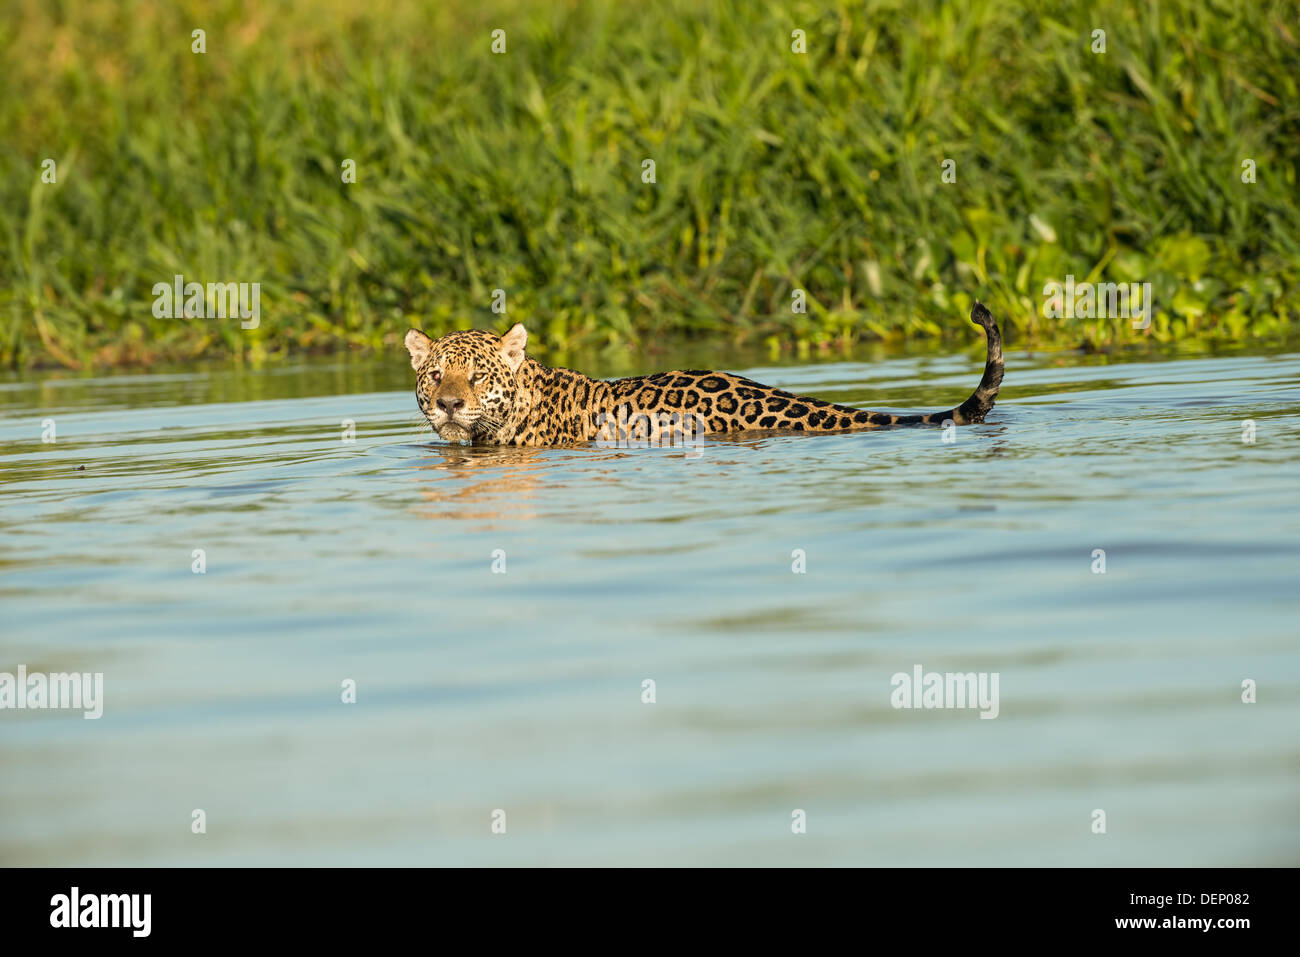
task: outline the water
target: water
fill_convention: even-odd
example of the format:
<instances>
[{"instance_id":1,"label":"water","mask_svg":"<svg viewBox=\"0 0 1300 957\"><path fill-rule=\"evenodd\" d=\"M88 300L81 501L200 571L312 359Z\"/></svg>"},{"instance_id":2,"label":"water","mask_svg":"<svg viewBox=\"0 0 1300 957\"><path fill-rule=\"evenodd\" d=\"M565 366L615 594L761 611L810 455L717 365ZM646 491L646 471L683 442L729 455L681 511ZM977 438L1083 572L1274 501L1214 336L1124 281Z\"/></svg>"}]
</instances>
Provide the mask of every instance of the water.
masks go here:
<instances>
[{"instance_id":1,"label":"water","mask_svg":"<svg viewBox=\"0 0 1300 957\"><path fill-rule=\"evenodd\" d=\"M945 445L938 430L715 440L698 449L507 450L448 448L421 431L404 363L361 366L324 362L276 372L11 380L1 385L0 670L104 672L106 706L99 721L66 711L0 711L0 862L7 864L488 864L1243 865L1300 863L1300 654L1297 650L1299 354L1094 365L1077 358L1009 354L1005 396L989 419ZM743 369L760 381L872 408L927 410L960 402L980 375L975 352L961 356ZM999 714L891 708L891 675L923 670L999 674ZM506 835L490 833L494 810L506 811ZM1241 702L1244 679L1257 682L1257 704ZM791 834L794 810L806 812L807 834ZM206 812L206 834L191 833L193 810ZM1256 444L1242 443L1242 420L1256 422ZM1092 834L1094 809L1106 812L1106 835ZM55 420L56 443L40 442L45 418ZM345 680L356 681L356 704L340 701ZM643 680L655 681L655 704L642 703Z\"/></svg>"}]
</instances>

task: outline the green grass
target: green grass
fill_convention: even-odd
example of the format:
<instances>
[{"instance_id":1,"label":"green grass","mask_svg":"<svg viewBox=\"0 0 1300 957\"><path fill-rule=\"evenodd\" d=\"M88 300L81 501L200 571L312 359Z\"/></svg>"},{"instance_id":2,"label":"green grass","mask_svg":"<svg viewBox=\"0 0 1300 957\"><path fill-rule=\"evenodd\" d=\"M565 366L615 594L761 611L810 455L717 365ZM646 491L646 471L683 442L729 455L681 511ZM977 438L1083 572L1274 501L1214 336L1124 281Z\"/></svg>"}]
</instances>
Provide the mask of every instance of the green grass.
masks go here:
<instances>
[{"instance_id":1,"label":"green grass","mask_svg":"<svg viewBox=\"0 0 1300 957\"><path fill-rule=\"evenodd\" d=\"M401 333L527 322L542 357L580 348L632 349L680 335L781 350L875 338L942 337L971 342L962 317L977 294L1001 317L1013 343L1104 348L1134 342L1233 343L1289 336L1300 317L1300 20L1296 3L1048 3L1034 13L1015 2L850 4L551 2L376 3L368 0L191 3L0 1L0 64L8 89L0 101L0 364L88 367L210 356L261 362L308 351L400 349ZM1124 321L1043 318L1043 284L1071 273L1078 279L1152 282L1157 315L1145 333ZM262 323L252 331L234 321L154 319L152 285L177 273L201 282L261 282ZM791 289L807 289L807 314L791 312ZM807 31L807 54L791 53L791 30ZM492 29L506 29L507 53L490 52ZM190 32L206 29L207 53L192 54ZM57 161L57 184L41 183L43 159ZM495 288L506 290L508 315L491 312ZM357 183L340 181L344 158L357 161ZM1105 29L1107 52L1091 53L1091 31ZM943 160L956 160L957 183L941 182ZM642 160L655 160L657 183L642 183ZM1257 183L1240 181L1245 158L1257 163Z\"/></svg>"}]
</instances>

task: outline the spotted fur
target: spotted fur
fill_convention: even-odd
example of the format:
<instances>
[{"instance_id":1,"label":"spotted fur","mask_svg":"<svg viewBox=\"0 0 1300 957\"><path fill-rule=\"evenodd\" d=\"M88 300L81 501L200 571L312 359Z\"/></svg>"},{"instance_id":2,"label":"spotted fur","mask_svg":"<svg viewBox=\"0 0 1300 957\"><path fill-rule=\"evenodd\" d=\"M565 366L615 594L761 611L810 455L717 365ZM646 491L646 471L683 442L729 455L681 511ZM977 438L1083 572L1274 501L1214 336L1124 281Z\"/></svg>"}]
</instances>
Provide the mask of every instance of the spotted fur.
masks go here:
<instances>
[{"instance_id":1,"label":"spotted fur","mask_svg":"<svg viewBox=\"0 0 1300 957\"><path fill-rule=\"evenodd\" d=\"M942 412L908 415L863 410L797 395L726 372L686 370L613 380L595 380L569 369L550 368L525 355L527 331L518 323L502 337L480 330L457 331L435 340L412 328L405 340L417 378L416 401L436 432L446 440L498 445L547 446L606 440L661 439L667 434L689 437L702 433L750 430L787 430L820 433L951 422L958 425L982 422L994 404L1003 376L1000 330L990 312L977 301L970 319L986 331L987 362L980 385L963 404Z\"/></svg>"}]
</instances>

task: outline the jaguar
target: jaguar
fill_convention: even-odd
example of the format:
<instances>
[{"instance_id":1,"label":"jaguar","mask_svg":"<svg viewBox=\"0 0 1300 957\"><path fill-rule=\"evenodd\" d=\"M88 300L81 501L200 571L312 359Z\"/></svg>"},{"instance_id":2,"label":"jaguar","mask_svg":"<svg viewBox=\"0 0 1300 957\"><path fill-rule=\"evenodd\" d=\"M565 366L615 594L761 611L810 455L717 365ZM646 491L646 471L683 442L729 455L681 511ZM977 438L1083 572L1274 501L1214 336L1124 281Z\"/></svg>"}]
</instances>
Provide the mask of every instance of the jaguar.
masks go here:
<instances>
[{"instance_id":1,"label":"jaguar","mask_svg":"<svg viewBox=\"0 0 1300 957\"><path fill-rule=\"evenodd\" d=\"M545 446L603 442L690 440L708 433L751 431L838 432L932 424L963 425L983 422L999 392L1004 370L1000 330L990 311L976 300L969 318L985 332L987 352L982 380L968 399L952 409L922 414L902 414L865 410L790 393L731 373L707 370L680 370L612 380L597 380L567 368L551 368L526 355L528 332L519 322L501 336L485 330L457 330L435 339L414 328L404 336L416 379L416 401L435 432L446 441L484 445Z\"/></svg>"}]
</instances>

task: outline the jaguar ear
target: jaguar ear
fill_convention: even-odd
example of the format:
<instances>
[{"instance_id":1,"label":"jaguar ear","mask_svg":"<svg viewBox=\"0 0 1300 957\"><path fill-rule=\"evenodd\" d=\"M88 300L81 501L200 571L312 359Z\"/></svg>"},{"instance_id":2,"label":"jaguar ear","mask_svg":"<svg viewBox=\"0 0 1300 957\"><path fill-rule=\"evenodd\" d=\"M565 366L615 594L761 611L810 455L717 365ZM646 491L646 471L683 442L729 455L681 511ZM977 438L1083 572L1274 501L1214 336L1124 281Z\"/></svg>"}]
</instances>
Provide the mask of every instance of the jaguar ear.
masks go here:
<instances>
[{"instance_id":1,"label":"jaguar ear","mask_svg":"<svg viewBox=\"0 0 1300 957\"><path fill-rule=\"evenodd\" d=\"M500 354L512 373L518 370L524 359L527 340L527 332L522 323L516 323L501 339Z\"/></svg>"},{"instance_id":2,"label":"jaguar ear","mask_svg":"<svg viewBox=\"0 0 1300 957\"><path fill-rule=\"evenodd\" d=\"M419 330L411 328L405 336L405 344L411 358L412 368L418 370L428 358L433 342L429 337Z\"/></svg>"}]
</instances>

